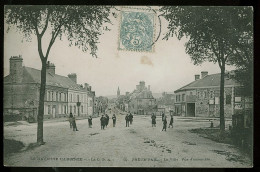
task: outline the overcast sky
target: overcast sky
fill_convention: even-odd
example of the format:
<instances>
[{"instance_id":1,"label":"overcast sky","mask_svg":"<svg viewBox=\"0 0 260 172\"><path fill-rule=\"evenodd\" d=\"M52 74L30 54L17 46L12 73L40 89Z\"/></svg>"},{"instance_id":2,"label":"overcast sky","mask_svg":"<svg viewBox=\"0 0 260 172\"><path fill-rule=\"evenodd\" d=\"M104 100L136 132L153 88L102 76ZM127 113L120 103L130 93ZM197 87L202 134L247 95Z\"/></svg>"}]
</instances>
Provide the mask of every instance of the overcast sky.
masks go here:
<instances>
[{"instance_id":1,"label":"overcast sky","mask_svg":"<svg viewBox=\"0 0 260 172\"><path fill-rule=\"evenodd\" d=\"M181 87L193 81L195 74L200 74L201 71L207 71L212 74L220 72L219 65L206 62L200 66L194 66L188 54L186 54L184 45L187 40L183 39L179 41L175 36L167 41L162 39L167 30L167 23L162 17L162 23L161 27L162 31L161 36L155 44L155 51L151 53L141 52L134 52L118 50L119 29L120 17L112 20L113 25L109 25L110 31L106 31L100 38L100 42L98 45L98 58L93 58L88 52L84 53L76 47L70 47L66 40L61 41L57 39L52 48L49 57L49 61L55 64L56 68L56 74L66 76L70 73L77 73L78 84L90 83L97 96L116 95L118 85L122 93L130 92L134 90L139 81L145 81L146 85L151 85L151 90L156 93L160 93L164 91L168 92L172 92ZM41 62L38 54L36 38L34 35L31 42L26 42L18 32L13 27L7 34L5 24L4 43L4 76L9 75L9 58L12 56L22 55L24 66L32 67L37 69L41 69ZM155 37L158 37L159 27L159 23L156 19L156 30ZM233 69L233 67L226 67L227 71ZM45 37L47 43L50 37Z\"/></svg>"}]
</instances>

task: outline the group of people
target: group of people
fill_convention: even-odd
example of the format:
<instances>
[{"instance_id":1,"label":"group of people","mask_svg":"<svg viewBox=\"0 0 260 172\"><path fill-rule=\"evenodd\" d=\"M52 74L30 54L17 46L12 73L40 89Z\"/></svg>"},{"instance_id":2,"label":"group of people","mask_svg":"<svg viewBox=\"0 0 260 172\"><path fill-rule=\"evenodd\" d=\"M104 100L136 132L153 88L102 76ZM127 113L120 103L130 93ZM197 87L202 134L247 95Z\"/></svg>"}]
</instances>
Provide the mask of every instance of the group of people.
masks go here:
<instances>
[{"instance_id":1,"label":"group of people","mask_svg":"<svg viewBox=\"0 0 260 172\"><path fill-rule=\"evenodd\" d=\"M103 113L100 119L101 125L101 130L104 130L107 126L109 123L109 115L105 114L105 116ZM71 112L69 116L70 128L73 128L73 131L80 131L77 128L75 116L71 115L73 114ZM133 116L129 111L125 117L126 123L126 127L129 127L129 123L132 124L133 120ZM163 112L162 114L162 118L163 126L162 131L166 131L167 125L167 117ZM154 113L151 115L152 123L152 127L156 127L156 115ZM89 129L90 128L92 128L92 118L91 114L88 118ZM112 119L113 123L113 127L115 127L116 123L116 118L115 114L113 114ZM173 129L173 115L171 115L170 123L169 124L168 128L170 128L170 125Z\"/></svg>"},{"instance_id":2,"label":"group of people","mask_svg":"<svg viewBox=\"0 0 260 172\"><path fill-rule=\"evenodd\" d=\"M130 112L128 113L127 114L125 118L126 122L126 127L129 127L129 123L132 124L133 120L133 116Z\"/></svg>"},{"instance_id":3,"label":"group of people","mask_svg":"<svg viewBox=\"0 0 260 172\"><path fill-rule=\"evenodd\" d=\"M103 128L103 131L105 127L106 125L106 128L109 123L109 115L105 114L105 116L103 113L100 119L101 125L101 131ZM115 127L116 121L116 117L114 113L112 117L113 123L113 127Z\"/></svg>"},{"instance_id":4,"label":"group of people","mask_svg":"<svg viewBox=\"0 0 260 172\"><path fill-rule=\"evenodd\" d=\"M162 131L166 131L167 125L167 117L163 112L162 114L162 118L163 126ZM151 117L152 121L152 127L156 127L156 115L153 113ZM170 125L173 129L173 115L171 115L170 124L169 122L169 127L167 128L170 128Z\"/></svg>"}]
</instances>

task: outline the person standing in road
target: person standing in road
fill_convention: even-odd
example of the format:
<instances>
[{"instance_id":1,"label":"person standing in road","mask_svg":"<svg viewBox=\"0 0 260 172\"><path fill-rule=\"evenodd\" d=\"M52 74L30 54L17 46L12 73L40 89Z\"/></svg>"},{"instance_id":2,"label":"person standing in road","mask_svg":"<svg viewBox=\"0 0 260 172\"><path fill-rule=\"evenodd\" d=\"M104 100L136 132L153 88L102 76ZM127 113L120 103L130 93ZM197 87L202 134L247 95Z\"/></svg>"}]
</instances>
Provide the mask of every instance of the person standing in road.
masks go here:
<instances>
[{"instance_id":1,"label":"person standing in road","mask_svg":"<svg viewBox=\"0 0 260 172\"><path fill-rule=\"evenodd\" d=\"M79 131L77 128L75 114L72 119L73 132L74 131Z\"/></svg>"},{"instance_id":2,"label":"person standing in road","mask_svg":"<svg viewBox=\"0 0 260 172\"><path fill-rule=\"evenodd\" d=\"M106 113L105 117L106 119L106 128L109 123L109 117Z\"/></svg>"},{"instance_id":3,"label":"person standing in road","mask_svg":"<svg viewBox=\"0 0 260 172\"><path fill-rule=\"evenodd\" d=\"M169 124L168 128L170 128L170 125L173 129L173 115L171 115L170 123Z\"/></svg>"},{"instance_id":4,"label":"person standing in road","mask_svg":"<svg viewBox=\"0 0 260 172\"><path fill-rule=\"evenodd\" d=\"M89 115L88 120L89 128L92 128L92 117L93 116Z\"/></svg>"},{"instance_id":5,"label":"person standing in road","mask_svg":"<svg viewBox=\"0 0 260 172\"><path fill-rule=\"evenodd\" d=\"M116 117L114 113L112 117L113 123L113 127L115 127L116 121Z\"/></svg>"},{"instance_id":6,"label":"person standing in road","mask_svg":"<svg viewBox=\"0 0 260 172\"><path fill-rule=\"evenodd\" d=\"M165 114L163 112L162 114L162 122L164 119Z\"/></svg>"},{"instance_id":7,"label":"person standing in road","mask_svg":"<svg viewBox=\"0 0 260 172\"><path fill-rule=\"evenodd\" d=\"M152 119L152 127L156 127L156 115L153 113L151 117Z\"/></svg>"},{"instance_id":8,"label":"person standing in road","mask_svg":"<svg viewBox=\"0 0 260 172\"><path fill-rule=\"evenodd\" d=\"M102 113L101 119L100 117L101 125L101 131L103 129L104 130L106 123L106 119Z\"/></svg>"},{"instance_id":9,"label":"person standing in road","mask_svg":"<svg viewBox=\"0 0 260 172\"><path fill-rule=\"evenodd\" d=\"M72 113L70 113L69 118L70 128L74 127L73 126L72 124L73 118L73 117Z\"/></svg>"},{"instance_id":10,"label":"person standing in road","mask_svg":"<svg viewBox=\"0 0 260 172\"><path fill-rule=\"evenodd\" d=\"M127 114L125 118L126 122L126 127L129 127L129 114Z\"/></svg>"},{"instance_id":11,"label":"person standing in road","mask_svg":"<svg viewBox=\"0 0 260 172\"><path fill-rule=\"evenodd\" d=\"M163 119L163 127L162 131L165 130L166 132L167 124L166 114Z\"/></svg>"},{"instance_id":12,"label":"person standing in road","mask_svg":"<svg viewBox=\"0 0 260 172\"><path fill-rule=\"evenodd\" d=\"M129 119L131 125L133 121L133 116L130 112Z\"/></svg>"}]
</instances>

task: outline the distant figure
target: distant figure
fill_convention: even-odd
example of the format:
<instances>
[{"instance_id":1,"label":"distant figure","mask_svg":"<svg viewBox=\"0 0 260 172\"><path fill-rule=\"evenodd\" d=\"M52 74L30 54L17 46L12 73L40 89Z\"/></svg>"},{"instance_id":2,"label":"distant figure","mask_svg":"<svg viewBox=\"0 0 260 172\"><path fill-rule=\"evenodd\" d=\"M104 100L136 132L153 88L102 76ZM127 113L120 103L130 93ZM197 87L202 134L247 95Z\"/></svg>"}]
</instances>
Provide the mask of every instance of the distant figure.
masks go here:
<instances>
[{"instance_id":1,"label":"distant figure","mask_svg":"<svg viewBox=\"0 0 260 172\"><path fill-rule=\"evenodd\" d=\"M170 125L173 129L173 123L174 119L173 121L173 115L171 115L170 124L169 122L169 127L167 128L170 128Z\"/></svg>"},{"instance_id":2,"label":"distant figure","mask_svg":"<svg viewBox=\"0 0 260 172\"><path fill-rule=\"evenodd\" d=\"M101 131L103 129L104 130L106 123L106 117L104 117L103 113L100 119L101 123Z\"/></svg>"},{"instance_id":3,"label":"distant figure","mask_svg":"<svg viewBox=\"0 0 260 172\"><path fill-rule=\"evenodd\" d=\"M72 113L70 113L69 118L70 128L74 127L73 126L72 124L73 118L73 117Z\"/></svg>"},{"instance_id":4,"label":"distant figure","mask_svg":"<svg viewBox=\"0 0 260 172\"><path fill-rule=\"evenodd\" d=\"M162 122L164 119L165 114L163 112L162 114Z\"/></svg>"},{"instance_id":5,"label":"distant figure","mask_svg":"<svg viewBox=\"0 0 260 172\"><path fill-rule=\"evenodd\" d=\"M153 113L151 117L152 121L152 127L156 127L156 115Z\"/></svg>"},{"instance_id":6,"label":"distant figure","mask_svg":"<svg viewBox=\"0 0 260 172\"><path fill-rule=\"evenodd\" d=\"M125 118L126 122L126 127L129 127L129 114L127 114Z\"/></svg>"},{"instance_id":7,"label":"distant figure","mask_svg":"<svg viewBox=\"0 0 260 172\"><path fill-rule=\"evenodd\" d=\"M72 121L73 131L79 131L77 128L76 124L76 120L75 116L73 116Z\"/></svg>"},{"instance_id":8,"label":"distant figure","mask_svg":"<svg viewBox=\"0 0 260 172\"><path fill-rule=\"evenodd\" d=\"M167 125L167 121L166 116L164 116L163 121L163 127L162 131L165 130L166 132Z\"/></svg>"},{"instance_id":9,"label":"distant figure","mask_svg":"<svg viewBox=\"0 0 260 172\"><path fill-rule=\"evenodd\" d=\"M116 117L114 113L112 117L113 123L113 127L115 127L116 121Z\"/></svg>"},{"instance_id":10,"label":"distant figure","mask_svg":"<svg viewBox=\"0 0 260 172\"><path fill-rule=\"evenodd\" d=\"M89 128L92 128L92 117L93 116L89 115L88 120Z\"/></svg>"},{"instance_id":11,"label":"distant figure","mask_svg":"<svg viewBox=\"0 0 260 172\"><path fill-rule=\"evenodd\" d=\"M109 123L109 117L106 113L105 117L106 119L106 128Z\"/></svg>"},{"instance_id":12,"label":"distant figure","mask_svg":"<svg viewBox=\"0 0 260 172\"><path fill-rule=\"evenodd\" d=\"M133 116L130 112L129 119L131 125L133 121Z\"/></svg>"}]
</instances>

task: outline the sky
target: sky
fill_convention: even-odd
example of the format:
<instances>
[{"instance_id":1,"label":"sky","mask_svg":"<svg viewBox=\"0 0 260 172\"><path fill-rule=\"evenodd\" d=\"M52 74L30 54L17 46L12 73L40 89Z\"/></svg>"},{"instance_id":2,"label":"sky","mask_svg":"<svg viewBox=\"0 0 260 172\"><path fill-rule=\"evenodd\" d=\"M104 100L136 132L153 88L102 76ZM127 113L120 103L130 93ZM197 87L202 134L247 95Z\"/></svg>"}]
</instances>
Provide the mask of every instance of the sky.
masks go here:
<instances>
[{"instance_id":1,"label":"sky","mask_svg":"<svg viewBox=\"0 0 260 172\"><path fill-rule=\"evenodd\" d=\"M108 25L109 31L105 31L100 37L97 54L98 58L94 58L87 52L83 52L76 47L69 47L69 43L65 39L61 40L57 39L50 52L48 60L56 65L56 74L66 76L70 73L77 73L77 80L79 84L89 83L98 96L103 96L116 95L117 89L119 87L122 95L126 92L132 92L141 81L145 81L145 85L150 85L151 91L155 93L169 92L173 92L179 88L193 81L195 74L199 74L203 71L208 71L209 74L220 73L219 65L207 62L197 66L194 65L189 55L185 53L185 42L187 42L187 37L179 40L174 36L167 41L162 39L167 31L167 21L161 17L161 34L158 40L154 45L154 52L137 52L122 50L118 50L118 46L120 29L120 16L116 18L111 18L113 25ZM5 23L4 42L4 76L9 75L9 57L22 55L24 66L41 69L41 62L38 54L36 36L32 35L32 40L28 43L22 36L13 26L7 34L7 26ZM159 34L160 25L156 16L155 27L155 39ZM50 37L48 35L44 37L43 45L45 50ZM235 68L227 65L226 70L231 70Z\"/></svg>"}]
</instances>

